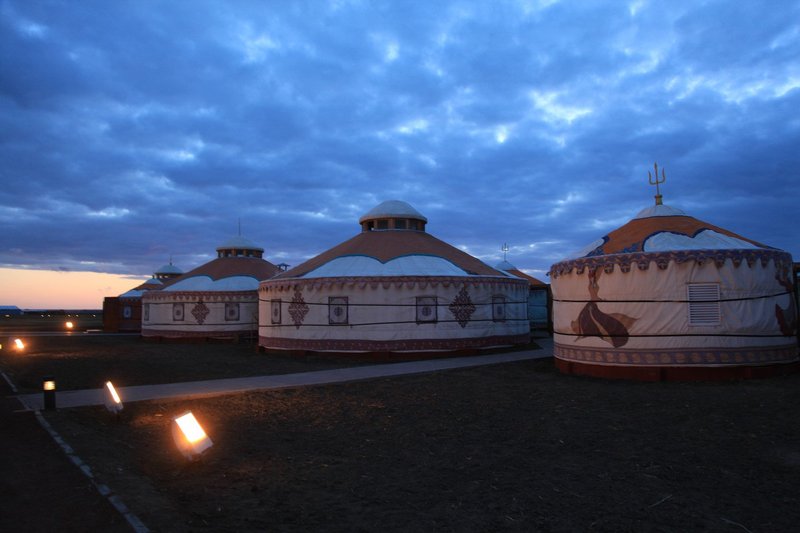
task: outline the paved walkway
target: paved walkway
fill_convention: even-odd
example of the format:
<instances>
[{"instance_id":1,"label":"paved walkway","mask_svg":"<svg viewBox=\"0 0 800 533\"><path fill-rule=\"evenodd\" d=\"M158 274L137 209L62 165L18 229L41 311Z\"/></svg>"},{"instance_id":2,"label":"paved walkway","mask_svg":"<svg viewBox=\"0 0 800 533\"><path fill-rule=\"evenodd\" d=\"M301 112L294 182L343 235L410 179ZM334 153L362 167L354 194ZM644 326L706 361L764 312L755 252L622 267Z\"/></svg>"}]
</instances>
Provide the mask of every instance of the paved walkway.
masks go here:
<instances>
[{"instance_id":1,"label":"paved walkway","mask_svg":"<svg viewBox=\"0 0 800 533\"><path fill-rule=\"evenodd\" d=\"M286 374L164 384L122 387L117 390L124 403L160 399L181 399L222 395L234 393L346 382L378 378L431 372L450 369L480 366L550 357L552 353L552 338L536 338L539 349L480 356L449 358L342 368L331 370ZM85 389L87 390L57 391L57 408L67 408L103 404L103 389ZM27 410L40 410L43 406L43 394L37 393L17 396Z\"/></svg>"}]
</instances>

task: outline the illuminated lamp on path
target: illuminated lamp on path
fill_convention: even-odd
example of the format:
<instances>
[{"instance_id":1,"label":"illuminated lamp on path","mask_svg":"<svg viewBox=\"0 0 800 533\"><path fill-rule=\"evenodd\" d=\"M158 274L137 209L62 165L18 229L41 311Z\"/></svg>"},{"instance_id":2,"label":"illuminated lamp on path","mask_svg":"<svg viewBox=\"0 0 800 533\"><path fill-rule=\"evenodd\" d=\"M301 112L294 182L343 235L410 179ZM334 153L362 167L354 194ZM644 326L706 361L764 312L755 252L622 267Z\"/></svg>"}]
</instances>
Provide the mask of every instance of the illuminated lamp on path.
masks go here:
<instances>
[{"instance_id":1,"label":"illuminated lamp on path","mask_svg":"<svg viewBox=\"0 0 800 533\"><path fill-rule=\"evenodd\" d=\"M25 346L23 340L19 338L15 338L13 342L16 349L20 351L24 350Z\"/></svg>"},{"instance_id":2,"label":"illuminated lamp on path","mask_svg":"<svg viewBox=\"0 0 800 533\"><path fill-rule=\"evenodd\" d=\"M107 410L112 413L118 415L122 411L124 406L116 390L111 381L106 381L104 389L104 404Z\"/></svg>"},{"instance_id":3,"label":"illuminated lamp on path","mask_svg":"<svg viewBox=\"0 0 800 533\"><path fill-rule=\"evenodd\" d=\"M71 331L74 327L74 325L72 321L68 321L65 323L65 327L66 329Z\"/></svg>"},{"instance_id":4,"label":"illuminated lamp on path","mask_svg":"<svg viewBox=\"0 0 800 533\"><path fill-rule=\"evenodd\" d=\"M192 460L198 459L202 453L213 445L213 443L194 416L191 411L187 412L174 418L172 426L172 433L174 441L178 449L187 459Z\"/></svg>"},{"instance_id":5,"label":"illuminated lamp on path","mask_svg":"<svg viewBox=\"0 0 800 533\"><path fill-rule=\"evenodd\" d=\"M56 382L52 376L45 376L42 383L44 410L56 410Z\"/></svg>"}]
</instances>

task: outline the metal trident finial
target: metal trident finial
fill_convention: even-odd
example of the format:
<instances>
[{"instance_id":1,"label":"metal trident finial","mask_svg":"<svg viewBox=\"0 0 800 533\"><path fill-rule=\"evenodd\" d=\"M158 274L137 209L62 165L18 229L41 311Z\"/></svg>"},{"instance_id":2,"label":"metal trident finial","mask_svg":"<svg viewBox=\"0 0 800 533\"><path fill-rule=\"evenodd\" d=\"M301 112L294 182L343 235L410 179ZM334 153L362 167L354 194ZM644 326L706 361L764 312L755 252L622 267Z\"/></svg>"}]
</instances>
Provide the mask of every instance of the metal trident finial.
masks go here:
<instances>
[{"instance_id":1,"label":"metal trident finial","mask_svg":"<svg viewBox=\"0 0 800 533\"><path fill-rule=\"evenodd\" d=\"M504 261L506 261L507 257L507 252L509 249L509 247L507 243L504 243L501 248L504 254Z\"/></svg>"},{"instance_id":2,"label":"metal trident finial","mask_svg":"<svg viewBox=\"0 0 800 533\"><path fill-rule=\"evenodd\" d=\"M660 193L660 189L659 184L664 183L666 178L664 169L662 168L661 178L659 178L658 172L658 168L657 163L654 163L655 177L648 171L649 184L656 186L657 190L657 194L655 196L656 205L662 205L662 196Z\"/></svg>"}]
</instances>

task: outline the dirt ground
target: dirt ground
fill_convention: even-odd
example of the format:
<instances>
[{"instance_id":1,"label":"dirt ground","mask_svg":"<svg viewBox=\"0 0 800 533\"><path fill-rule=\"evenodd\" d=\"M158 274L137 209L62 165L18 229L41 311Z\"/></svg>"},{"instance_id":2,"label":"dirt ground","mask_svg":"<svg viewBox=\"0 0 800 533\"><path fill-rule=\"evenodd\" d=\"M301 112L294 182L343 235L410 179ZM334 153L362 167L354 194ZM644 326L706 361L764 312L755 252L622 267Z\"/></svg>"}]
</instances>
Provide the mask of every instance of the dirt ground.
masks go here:
<instances>
[{"instance_id":1,"label":"dirt ground","mask_svg":"<svg viewBox=\"0 0 800 533\"><path fill-rule=\"evenodd\" d=\"M99 407L47 412L46 418L103 482L107 483L151 530L164 531L793 531L800 518L800 427L796 410L800 402L800 375L726 383L634 383L562 376L549 359L378 380L175 402L146 402L127 405L118 420ZM57 373L72 383L96 383L105 368L117 368L148 382L198 378L202 368L224 378L241 364L258 373L265 369L315 370L332 362L299 360L256 354L244 345L150 345L133 338L98 347L48 345L28 359L12 359L6 351L0 357L4 370L36 386L36 376L58 361ZM171 418L192 409L215 443L199 462L187 463L174 448L170 432ZM107 349L114 363L86 354ZM194 347L194 357L180 353Z\"/></svg>"}]
</instances>

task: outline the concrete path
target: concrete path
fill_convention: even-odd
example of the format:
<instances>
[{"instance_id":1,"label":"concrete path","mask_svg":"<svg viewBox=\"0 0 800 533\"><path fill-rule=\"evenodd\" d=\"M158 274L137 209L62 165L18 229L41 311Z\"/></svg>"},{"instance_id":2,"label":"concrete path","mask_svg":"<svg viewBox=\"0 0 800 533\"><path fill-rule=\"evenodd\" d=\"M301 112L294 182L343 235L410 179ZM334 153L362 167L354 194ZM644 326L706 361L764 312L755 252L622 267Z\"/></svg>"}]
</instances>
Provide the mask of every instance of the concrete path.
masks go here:
<instances>
[{"instance_id":1,"label":"concrete path","mask_svg":"<svg viewBox=\"0 0 800 533\"><path fill-rule=\"evenodd\" d=\"M117 389L123 403L159 399L181 399L213 396L244 392L336 383L431 372L452 369L496 364L549 357L552 356L552 338L536 338L536 342L541 349L477 356L438 359L342 368L331 370L286 374L164 384L121 387ZM68 391L57 391L57 408L68 408L103 404L103 388ZM16 396L27 410L40 410L43 406L43 393Z\"/></svg>"}]
</instances>

